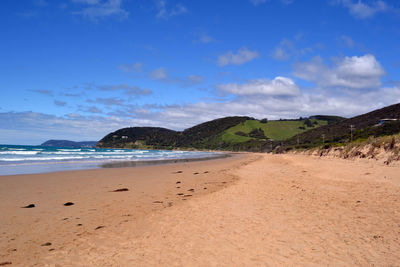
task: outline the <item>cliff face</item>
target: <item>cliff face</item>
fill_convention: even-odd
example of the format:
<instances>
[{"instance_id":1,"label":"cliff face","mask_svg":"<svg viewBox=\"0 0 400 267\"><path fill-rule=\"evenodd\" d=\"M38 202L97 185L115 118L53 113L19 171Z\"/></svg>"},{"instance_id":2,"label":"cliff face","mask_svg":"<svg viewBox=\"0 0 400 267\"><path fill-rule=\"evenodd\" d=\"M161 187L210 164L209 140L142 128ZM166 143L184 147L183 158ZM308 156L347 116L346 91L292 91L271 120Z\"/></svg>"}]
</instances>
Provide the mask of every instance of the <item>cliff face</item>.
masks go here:
<instances>
[{"instance_id":1,"label":"cliff face","mask_svg":"<svg viewBox=\"0 0 400 267\"><path fill-rule=\"evenodd\" d=\"M391 136L387 136L383 137L371 138L363 142L355 142L342 147L318 148L302 151L294 151L290 153L311 155L321 157L330 157L356 160L357 159L361 159L374 160L382 163L387 165L392 164L400 165L400 135L395 135Z\"/></svg>"}]
</instances>

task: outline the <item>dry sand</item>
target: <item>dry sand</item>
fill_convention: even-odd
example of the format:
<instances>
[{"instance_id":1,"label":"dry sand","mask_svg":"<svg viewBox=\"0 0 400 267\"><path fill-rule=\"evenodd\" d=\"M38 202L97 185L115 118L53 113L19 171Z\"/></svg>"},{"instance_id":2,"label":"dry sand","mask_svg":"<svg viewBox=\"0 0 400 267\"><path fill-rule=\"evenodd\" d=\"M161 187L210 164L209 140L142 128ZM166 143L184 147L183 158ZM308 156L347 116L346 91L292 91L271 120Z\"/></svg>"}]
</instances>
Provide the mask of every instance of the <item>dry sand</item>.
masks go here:
<instances>
[{"instance_id":1,"label":"dry sand","mask_svg":"<svg viewBox=\"0 0 400 267\"><path fill-rule=\"evenodd\" d=\"M336 159L323 159L300 155L277 155L247 154L227 159L148 167L65 172L49 174L0 177L0 263L12 262L12 266L235 266L299 266L400 266L400 167L391 167L380 165L373 161L359 162ZM29 209L19 207L33 203L37 206ZM109 192L120 188L129 188L124 192ZM72 206L62 206L67 201L74 202ZM193 196L181 196L177 193Z\"/></svg>"}]
</instances>

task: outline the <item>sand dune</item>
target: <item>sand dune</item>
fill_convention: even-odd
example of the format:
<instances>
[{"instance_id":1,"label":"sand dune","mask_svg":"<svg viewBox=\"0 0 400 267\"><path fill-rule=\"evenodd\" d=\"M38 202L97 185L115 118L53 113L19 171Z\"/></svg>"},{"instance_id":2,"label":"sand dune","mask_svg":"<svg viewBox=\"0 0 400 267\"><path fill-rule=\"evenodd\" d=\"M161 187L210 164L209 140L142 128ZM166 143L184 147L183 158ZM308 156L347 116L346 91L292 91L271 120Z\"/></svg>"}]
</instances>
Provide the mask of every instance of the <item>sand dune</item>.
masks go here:
<instances>
[{"instance_id":1,"label":"sand dune","mask_svg":"<svg viewBox=\"0 0 400 267\"><path fill-rule=\"evenodd\" d=\"M335 159L321 159L299 155L272 155L250 154L242 157L206 162L133 169L101 170L88 181L95 183L95 177L101 174L100 184L108 187L100 190L103 197L88 199L80 195L96 189L82 187L82 180L72 180L76 191L74 196L58 198L78 203L74 206L51 208L46 204L37 216L40 206L30 209L17 209L15 201L19 198L8 195L8 200L0 206L2 226L4 225L4 212L19 223L2 228L0 263L8 261L17 265L58 266L270 266L285 265L322 266L400 266L400 167L388 167L371 162L357 162ZM134 189L144 182L129 182L128 176L139 171L146 173L168 173L163 181L157 179L157 186L152 182L158 193L148 194L148 183L139 190ZM64 233L61 228L39 227L45 216L53 218L48 222L56 221L54 214L60 217L66 209L72 209L64 222L59 217L57 223L73 228L71 218L79 215L85 228ZM32 229L17 219L22 216L33 216L36 229ZM106 192L117 187L110 184L117 181L121 186L134 190L126 192ZM11 178L0 178L2 194L5 185L9 187ZM77 204L88 200L84 209ZM46 242L52 242L51 246L39 246ZM98 207L96 212L89 212L92 207ZM192 197L175 195L181 192ZM29 204L26 199L17 204ZM203 190L213 193L199 193ZM106 226L96 230L96 226ZM183 173L172 173L179 170ZM38 180L44 179L39 175Z\"/></svg>"}]
</instances>

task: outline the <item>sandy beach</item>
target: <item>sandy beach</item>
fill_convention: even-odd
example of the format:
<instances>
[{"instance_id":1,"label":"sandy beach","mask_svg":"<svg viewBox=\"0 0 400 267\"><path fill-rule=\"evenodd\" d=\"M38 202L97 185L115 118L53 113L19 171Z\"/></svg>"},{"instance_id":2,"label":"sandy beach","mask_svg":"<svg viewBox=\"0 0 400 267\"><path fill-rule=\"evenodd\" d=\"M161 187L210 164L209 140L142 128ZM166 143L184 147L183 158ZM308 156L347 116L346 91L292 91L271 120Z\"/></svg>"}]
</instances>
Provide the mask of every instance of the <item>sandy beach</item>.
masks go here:
<instances>
[{"instance_id":1,"label":"sandy beach","mask_svg":"<svg viewBox=\"0 0 400 267\"><path fill-rule=\"evenodd\" d=\"M239 154L231 158L206 161L131 168L115 168L28 175L0 176L0 265L22 266L294 266L400 266L400 167L383 165L370 160L358 161L295 155ZM20 208L34 203L34 208ZM65 207L66 202L74 203Z\"/></svg>"}]
</instances>

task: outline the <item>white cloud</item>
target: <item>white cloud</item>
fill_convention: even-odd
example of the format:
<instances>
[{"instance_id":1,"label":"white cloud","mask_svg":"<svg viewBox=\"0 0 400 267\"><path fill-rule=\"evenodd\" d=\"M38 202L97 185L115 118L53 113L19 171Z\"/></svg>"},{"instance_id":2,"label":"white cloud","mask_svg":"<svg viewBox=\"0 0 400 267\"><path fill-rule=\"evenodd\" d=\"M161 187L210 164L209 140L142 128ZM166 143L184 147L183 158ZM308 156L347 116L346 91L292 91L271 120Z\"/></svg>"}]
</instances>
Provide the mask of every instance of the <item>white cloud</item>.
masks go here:
<instances>
[{"instance_id":1,"label":"white cloud","mask_svg":"<svg viewBox=\"0 0 400 267\"><path fill-rule=\"evenodd\" d=\"M231 50L223 55L218 56L218 65L222 67L222 66L231 65L240 65L253 60L254 59L259 57L259 53L256 51L252 51L250 50L246 47L241 47L235 55Z\"/></svg>"},{"instance_id":2,"label":"white cloud","mask_svg":"<svg viewBox=\"0 0 400 267\"><path fill-rule=\"evenodd\" d=\"M75 0L73 1L88 5L80 11L74 12L74 14L77 14L95 21L99 19L112 16L116 16L123 19L129 16L129 12L125 10L121 7L122 3L122 0L108 0L103 2L92 0Z\"/></svg>"},{"instance_id":3,"label":"white cloud","mask_svg":"<svg viewBox=\"0 0 400 267\"><path fill-rule=\"evenodd\" d=\"M353 48L354 46L354 42L352 38L348 36L344 35L343 34L340 38L341 42L346 46L350 48Z\"/></svg>"},{"instance_id":4,"label":"white cloud","mask_svg":"<svg viewBox=\"0 0 400 267\"><path fill-rule=\"evenodd\" d=\"M373 17L376 13L380 12L384 12L390 9L389 8L388 6L384 1L380 0L376 1L372 1L370 4L366 3L361 0L337 0L333 2L339 4L340 4L349 9L350 14L359 19L364 19Z\"/></svg>"},{"instance_id":5,"label":"white cloud","mask_svg":"<svg viewBox=\"0 0 400 267\"><path fill-rule=\"evenodd\" d=\"M157 18L166 19L168 19L174 16L175 16L187 13L188 11L186 7L181 4L177 4L173 7L171 8L167 8L167 1L165 0L155 0L156 7L158 11L156 15Z\"/></svg>"},{"instance_id":6,"label":"white cloud","mask_svg":"<svg viewBox=\"0 0 400 267\"><path fill-rule=\"evenodd\" d=\"M113 106L122 106L125 102L125 100L123 99L112 97L108 97L110 98L104 98L88 99L87 102L89 103L93 103L100 104L104 105L108 107Z\"/></svg>"},{"instance_id":7,"label":"white cloud","mask_svg":"<svg viewBox=\"0 0 400 267\"><path fill-rule=\"evenodd\" d=\"M41 7L46 6L48 5L48 4L46 0L34 0L34 4L38 6L43 6Z\"/></svg>"},{"instance_id":8,"label":"white cloud","mask_svg":"<svg viewBox=\"0 0 400 267\"><path fill-rule=\"evenodd\" d=\"M159 126L181 130L202 122L227 116L235 116L235 115L274 119L285 118L297 118L301 116L308 116L320 114L331 115L336 115L349 117L361 114L389 105L400 102L400 88L394 87L392 88L385 88L365 93L366 94L329 95L323 91L315 91L294 96L242 95L232 100L223 102L200 102L191 104L179 105L173 105L162 107L160 111L154 112L143 112L144 109L132 110L133 115L137 112L138 118L134 117L135 126Z\"/></svg>"},{"instance_id":9,"label":"white cloud","mask_svg":"<svg viewBox=\"0 0 400 267\"><path fill-rule=\"evenodd\" d=\"M72 0L72 2L77 3L81 3L90 5L99 4L100 2L100 0Z\"/></svg>"},{"instance_id":10,"label":"white cloud","mask_svg":"<svg viewBox=\"0 0 400 267\"><path fill-rule=\"evenodd\" d=\"M54 100L54 104L61 107L66 106L67 103L63 101L58 100Z\"/></svg>"},{"instance_id":11,"label":"white cloud","mask_svg":"<svg viewBox=\"0 0 400 267\"><path fill-rule=\"evenodd\" d=\"M258 6L258 5L266 3L269 0L249 0L253 5ZM295 1L293 0L280 0L281 3L287 5L291 4Z\"/></svg>"},{"instance_id":12,"label":"white cloud","mask_svg":"<svg viewBox=\"0 0 400 267\"><path fill-rule=\"evenodd\" d=\"M49 90L41 89L31 89L33 90L29 90L27 91L33 92L38 94L51 96L53 95L53 91Z\"/></svg>"},{"instance_id":13,"label":"white cloud","mask_svg":"<svg viewBox=\"0 0 400 267\"><path fill-rule=\"evenodd\" d=\"M208 35L209 34L203 32L198 35L198 39L193 42L198 43L206 44L216 42L216 40L212 37Z\"/></svg>"},{"instance_id":14,"label":"white cloud","mask_svg":"<svg viewBox=\"0 0 400 267\"><path fill-rule=\"evenodd\" d=\"M204 77L199 75L189 75L184 79L182 80L183 86L191 86L199 84L203 82L204 81Z\"/></svg>"},{"instance_id":15,"label":"white cloud","mask_svg":"<svg viewBox=\"0 0 400 267\"><path fill-rule=\"evenodd\" d=\"M169 74L169 70L163 67L160 67L149 72L145 71L145 76L157 81L160 82L171 84L176 84L182 87L188 87L196 85L201 83L204 81L204 77L199 75L194 75L194 74L183 77L179 77L173 76ZM135 66L124 65L119 68L126 72L137 72Z\"/></svg>"},{"instance_id":16,"label":"white cloud","mask_svg":"<svg viewBox=\"0 0 400 267\"><path fill-rule=\"evenodd\" d=\"M106 134L119 128L125 127L130 124L130 120L124 120L114 117L103 118L105 117L96 117L92 116L86 117L78 115L64 116L58 116L32 112L8 112L6 113L0 113L0 143L15 144L39 144L50 139L64 139L77 141L88 140L98 140Z\"/></svg>"},{"instance_id":17,"label":"white cloud","mask_svg":"<svg viewBox=\"0 0 400 267\"><path fill-rule=\"evenodd\" d=\"M140 87L136 86L131 86L127 84L119 84L117 85L107 85L97 86L96 88L103 91L122 91L126 94L132 96L143 96L152 94L152 91L149 89L141 89Z\"/></svg>"},{"instance_id":18,"label":"white cloud","mask_svg":"<svg viewBox=\"0 0 400 267\"><path fill-rule=\"evenodd\" d=\"M161 67L161 68L156 69L151 72L150 74L150 78L157 80L165 80L169 78L169 76L167 70L165 68Z\"/></svg>"},{"instance_id":19,"label":"white cloud","mask_svg":"<svg viewBox=\"0 0 400 267\"><path fill-rule=\"evenodd\" d=\"M294 70L294 75L305 80L313 82L322 87L338 87L354 89L365 89L376 88L381 85L381 78L385 73L383 68L373 55L368 54L360 57L355 56L351 57L345 57L337 61L333 67L326 66L320 57L315 57L310 61L296 64Z\"/></svg>"},{"instance_id":20,"label":"white cloud","mask_svg":"<svg viewBox=\"0 0 400 267\"><path fill-rule=\"evenodd\" d=\"M283 39L278 46L276 46L271 55L274 59L280 61L284 61L289 59L294 52L295 54L295 48L292 42L286 39Z\"/></svg>"},{"instance_id":21,"label":"white cloud","mask_svg":"<svg viewBox=\"0 0 400 267\"><path fill-rule=\"evenodd\" d=\"M135 73L142 72L143 70L143 64L140 62L135 62L137 63L129 64L121 64L119 67L119 69L125 72L130 73Z\"/></svg>"},{"instance_id":22,"label":"white cloud","mask_svg":"<svg viewBox=\"0 0 400 267\"><path fill-rule=\"evenodd\" d=\"M308 90L293 96L261 95L238 95L234 99L221 102L201 102L182 105L156 106L149 105L136 107L131 109L127 106L121 106L122 110L120 114L104 116L83 116L79 114L70 114L63 117L33 112L0 112L0 143L29 144L38 144L49 139L66 139L78 141L85 140L99 140L107 134L121 128L137 126L151 126L164 127L177 130L181 130L206 121L227 116L233 116L237 115L271 119L288 118L295 118L319 114L334 115L349 117L365 113L389 105L400 102L400 87L396 86L389 88L382 88L361 93L351 91L346 94L332 94L323 90ZM99 113L103 111L93 106L88 106L85 112Z\"/></svg>"},{"instance_id":23,"label":"white cloud","mask_svg":"<svg viewBox=\"0 0 400 267\"><path fill-rule=\"evenodd\" d=\"M268 1L266 0L250 0L250 2L256 6L260 4L262 4Z\"/></svg>"},{"instance_id":24,"label":"white cloud","mask_svg":"<svg viewBox=\"0 0 400 267\"><path fill-rule=\"evenodd\" d=\"M80 107L79 110L80 111L91 113L98 114L102 114L103 112L102 110L95 106L91 106L87 107Z\"/></svg>"},{"instance_id":25,"label":"white cloud","mask_svg":"<svg viewBox=\"0 0 400 267\"><path fill-rule=\"evenodd\" d=\"M316 44L311 47L307 47L299 48L296 47L296 44L298 44L302 38L302 34L298 32L292 39L292 40L284 38L280 41L280 42L271 52L270 56L274 59L280 61L285 61L290 59L294 57L298 58L307 54L311 52L313 52L314 48L318 49L318 45Z\"/></svg>"},{"instance_id":26,"label":"white cloud","mask_svg":"<svg viewBox=\"0 0 400 267\"><path fill-rule=\"evenodd\" d=\"M284 77L276 77L275 79L271 80L264 79L252 80L247 83L243 84L238 84L234 83L221 85L217 86L219 90L236 95L257 95L280 96L293 96L297 95L301 92L298 87L292 79Z\"/></svg>"},{"instance_id":27,"label":"white cloud","mask_svg":"<svg viewBox=\"0 0 400 267\"><path fill-rule=\"evenodd\" d=\"M291 57L290 56L287 50L286 50L282 47L277 47L273 50L272 55L272 57L277 60L282 61L287 60Z\"/></svg>"}]
</instances>

